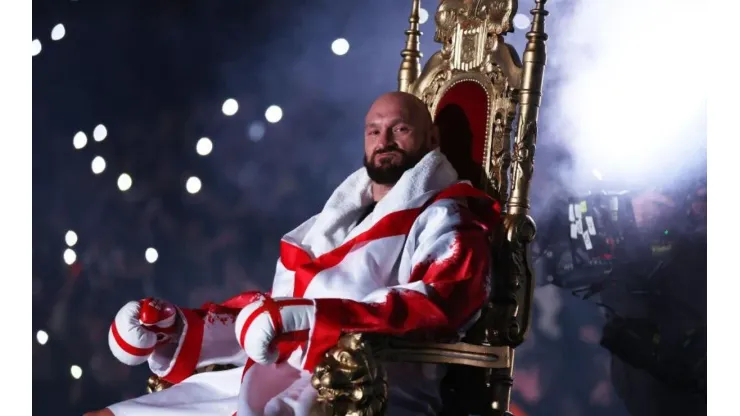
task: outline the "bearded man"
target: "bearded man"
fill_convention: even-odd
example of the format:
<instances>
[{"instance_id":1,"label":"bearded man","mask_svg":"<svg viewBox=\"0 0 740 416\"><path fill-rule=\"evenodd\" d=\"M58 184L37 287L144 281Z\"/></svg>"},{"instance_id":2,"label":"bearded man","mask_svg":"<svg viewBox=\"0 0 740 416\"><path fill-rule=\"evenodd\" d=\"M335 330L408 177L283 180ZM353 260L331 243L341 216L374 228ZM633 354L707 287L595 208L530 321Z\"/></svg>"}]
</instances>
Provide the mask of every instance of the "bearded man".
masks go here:
<instances>
[{"instance_id":1,"label":"bearded man","mask_svg":"<svg viewBox=\"0 0 740 416\"><path fill-rule=\"evenodd\" d=\"M246 292L221 304L208 304L199 309L180 308L161 300L148 299L127 303L115 318L109 334L109 345L114 355L128 366L148 362L152 372L175 385L163 391L115 404L91 415L264 415L307 415L317 394L310 383L311 373L324 353L336 343L343 332L370 332L401 336L412 334L458 336L476 319L488 295L491 233L499 220L500 208L491 198L461 180L448 160L439 150L439 136L425 105L413 95L397 92L383 95L372 104L365 121L364 167L352 174L336 189L321 212L283 237L271 293ZM390 390L388 408L390 414L435 414L440 407L439 384L446 368L437 365L401 363L386 365ZM193 374L196 369L215 363L237 365L233 370Z\"/></svg>"}]
</instances>

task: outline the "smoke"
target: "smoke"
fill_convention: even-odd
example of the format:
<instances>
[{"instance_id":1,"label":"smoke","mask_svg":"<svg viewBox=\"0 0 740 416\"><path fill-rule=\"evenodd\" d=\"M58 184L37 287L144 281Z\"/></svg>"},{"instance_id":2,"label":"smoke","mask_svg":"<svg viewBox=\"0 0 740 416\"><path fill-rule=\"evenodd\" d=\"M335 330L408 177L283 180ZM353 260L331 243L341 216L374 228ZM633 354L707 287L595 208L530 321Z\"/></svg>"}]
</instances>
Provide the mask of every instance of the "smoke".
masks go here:
<instances>
[{"instance_id":1,"label":"smoke","mask_svg":"<svg viewBox=\"0 0 740 416\"><path fill-rule=\"evenodd\" d=\"M548 1L547 8L551 11L547 25L550 36L547 75L550 83L545 92L547 105L543 112L544 122L572 152L573 165L568 174L575 189L592 188L602 180L612 186L659 186L678 178L685 169L705 163L706 151L706 80L703 69L710 63L701 37L695 34L708 23L702 15L704 7L684 0L575 0L571 1Z\"/></svg>"}]
</instances>

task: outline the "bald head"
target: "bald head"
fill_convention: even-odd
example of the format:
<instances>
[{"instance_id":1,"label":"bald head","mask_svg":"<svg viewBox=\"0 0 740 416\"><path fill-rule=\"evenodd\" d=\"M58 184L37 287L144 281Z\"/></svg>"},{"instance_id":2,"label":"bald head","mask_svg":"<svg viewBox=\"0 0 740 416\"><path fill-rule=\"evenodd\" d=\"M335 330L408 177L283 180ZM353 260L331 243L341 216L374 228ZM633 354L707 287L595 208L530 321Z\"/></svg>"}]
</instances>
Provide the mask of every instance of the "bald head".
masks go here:
<instances>
[{"instance_id":1,"label":"bald head","mask_svg":"<svg viewBox=\"0 0 740 416\"><path fill-rule=\"evenodd\" d=\"M376 183L383 185L394 185L404 172L414 166L430 151L438 147L439 143L437 132L433 124L431 116L425 104L414 95L403 92L391 92L382 95L373 103L365 118L365 166L371 179Z\"/></svg>"},{"instance_id":2,"label":"bald head","mask_svg":"<svg viewBox=\"0 0 740 416\"><path fill-rule=\"evenodd\" d=\"M415 95L404 92L394 91L382 95L375 100L367 114L366 123L368 118L377 116L392 110L399 110L410 119L409 120L422 127L431 128L432 124L432 119L429 111L424 103Z\"/></svg>"}]
</instances>

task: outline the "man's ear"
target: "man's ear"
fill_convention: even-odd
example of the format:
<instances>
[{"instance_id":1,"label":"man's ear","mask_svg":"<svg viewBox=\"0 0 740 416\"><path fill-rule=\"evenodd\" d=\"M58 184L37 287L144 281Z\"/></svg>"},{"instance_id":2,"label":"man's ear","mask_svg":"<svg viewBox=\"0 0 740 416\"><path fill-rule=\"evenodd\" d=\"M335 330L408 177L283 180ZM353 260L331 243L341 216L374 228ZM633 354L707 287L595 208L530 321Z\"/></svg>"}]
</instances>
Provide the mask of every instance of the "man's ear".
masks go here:
<instances>
[{"instance_id":1,"label":"man's ear","mask_svg":"<svg viewBox=\"0 0 740 416\"><path fill-rule=\"evenodd\" d=\"M434 124L432 124L429 134L429 144L431 149L435 149L439 148L441 143L440 132L438 126Z\"/></svg>"}]
</instances>

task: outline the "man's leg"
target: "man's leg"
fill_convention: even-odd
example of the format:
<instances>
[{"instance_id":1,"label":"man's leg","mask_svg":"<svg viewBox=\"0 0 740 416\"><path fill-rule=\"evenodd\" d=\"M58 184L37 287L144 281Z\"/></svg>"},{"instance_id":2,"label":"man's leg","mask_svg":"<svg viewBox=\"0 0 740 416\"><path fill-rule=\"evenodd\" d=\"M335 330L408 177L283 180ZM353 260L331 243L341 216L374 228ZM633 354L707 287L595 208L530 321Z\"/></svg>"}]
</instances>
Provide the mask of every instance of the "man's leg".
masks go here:
<instances>
[{"instance_id":1,"label":"man's leg","mask_svg":"<svg viewBox=\"0 0 740 416\"><path fill-rule=\"evenodd\" d=\"M200 373L190 377L180 383L162 391L145 395L109 406L103 410L91 413L91 416L164 416L190 415L194 416L207 414L216 416L221 415L230 416L237 410L237 401L243 366L229 370Z\"/></svg>"}]
</instances>

